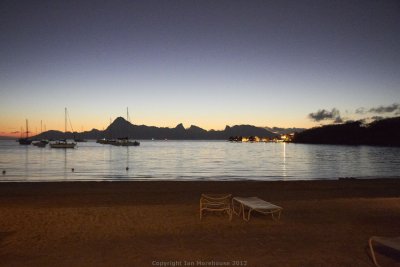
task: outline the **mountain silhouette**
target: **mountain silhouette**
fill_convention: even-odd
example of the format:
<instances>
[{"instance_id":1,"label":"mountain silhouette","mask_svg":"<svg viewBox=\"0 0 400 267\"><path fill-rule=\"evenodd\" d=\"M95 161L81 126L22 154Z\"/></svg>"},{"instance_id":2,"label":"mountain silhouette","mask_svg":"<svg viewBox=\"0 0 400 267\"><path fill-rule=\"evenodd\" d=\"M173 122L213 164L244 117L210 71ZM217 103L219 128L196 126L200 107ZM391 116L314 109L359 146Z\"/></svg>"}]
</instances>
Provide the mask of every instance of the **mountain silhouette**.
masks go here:
<instances>
[{"instance_id":1,"label":"mountain silhouette","mask_svg":"<svg viewBox=\"0 0 400 267\"><path fill-rule=\"evenodd\" d=\"M131 137L133 134L133 125L122 117L119 117L115 119L113 123L108 126L106 130L105 130L108 136L106 137L111 138Z\"/></svg>"},{"instance_id":2,"label":"mountain silhouette","mask_svg":"<svg viewBox=\"0 0 400 267\"><path fill-rule=\"evenodd\" d=\"M117 117L104 131L93 129L90 131L80 133L76 132L72 133L68 131L66 134L60 131L53 131L53 130L42 133L32 138L41 139L61 139L65 138L70 139L74 138L85 139L116 138L120 138L127 137L133 139L140 139L144 140L148 139L165 140L163 139L178 140L226 140L231 136L254 136L274 138L278 135L263 128L250 125L236 125L231 127L227 126L224 130L220 131L212 130L208 131L192 124L189 129L185 129L182 123L178 124L175 128L160 127L141 125L134 125L121 117Z\"/></svg>"}]
</instances>

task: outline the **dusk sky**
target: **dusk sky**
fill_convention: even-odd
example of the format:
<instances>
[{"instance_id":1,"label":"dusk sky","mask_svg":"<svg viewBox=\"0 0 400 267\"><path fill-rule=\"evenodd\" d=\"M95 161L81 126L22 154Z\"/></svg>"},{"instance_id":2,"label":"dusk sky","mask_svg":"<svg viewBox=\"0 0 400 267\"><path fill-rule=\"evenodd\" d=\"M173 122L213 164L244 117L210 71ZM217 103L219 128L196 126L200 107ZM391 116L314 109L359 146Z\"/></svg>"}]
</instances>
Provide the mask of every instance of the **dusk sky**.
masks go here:
<instances>
[{"instance_id":1,"label":"dusk sky","mask_svg":"<svg viewBox=\"0 0 400 267\"><path fill-rule=\"evenodd\" d=\"M108 126L110 117L125 116L128 106L132 123L166 127L173 127L182 122L186 128L192 124L207 129L223 129L225 125L250 124L258 126L299 127L312 127L338 119L346 120L380 116L400 116L400 1L294 1L42 1L1 0L0 5L0 135L5 135L25 127L25 118L29 119L31 131L40 130L40 119L48 129L64 129L64 107L68 108L74 130L102 129Z\"/></svg>"}]
</instances>

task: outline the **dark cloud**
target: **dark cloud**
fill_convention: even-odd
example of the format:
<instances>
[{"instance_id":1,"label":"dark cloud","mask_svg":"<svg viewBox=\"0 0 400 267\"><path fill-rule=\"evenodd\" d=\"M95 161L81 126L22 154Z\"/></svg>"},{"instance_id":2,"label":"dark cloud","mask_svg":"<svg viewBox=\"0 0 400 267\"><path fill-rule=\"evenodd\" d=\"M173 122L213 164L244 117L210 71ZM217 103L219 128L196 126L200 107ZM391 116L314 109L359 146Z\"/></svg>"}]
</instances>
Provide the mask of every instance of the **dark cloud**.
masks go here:
<instances>
[{"instance_id":1,"label":"dark cloud","mask_svg":"<svg viewBox=\"0 0 400 267\"><path fill-rule=\"evenodd\" d=\"M307 116L311 119L317 122L324 120L334 120L335 123L339 123L343 122L342 118L341 118L339 110L338 110L335 108L334 108L330 111L324 109L316 111L318 112L311 113Z\"/></svg>"},{"instance_id":2,"label":"dark cloud","mask_svg":"<svg viewBox=\"0 0 400 267\"><path fill-rule=\"evenodd\" d=\"M379 116L372 116L370 119L374 121L378 121L386 118L387 117Z\"/></svg>"},{"instance_id":3,"label":"dark cloud","mask_svg":"<svg viewBox=\"0 0 400 267\"><path fill-rule=\"evenodd\" d=\"M9 133L13 134L17 134L21 132L19 131L16 131L12 132Z\"/></svg>"},{"instance_id":4,"label":"dark cloud","mask_svg":"<svg viewBox=\"0 0 400 267\"><path fill-rule=\"evenodd\" d=\"M365 114L366 113L366 109L362 107L357 109L356 109L355 113L358 114Z\"/></svg>"},{"instance_id":5,"label":"dark cloud","mask_svg":"<svg viewBox=\"0 0 400 267\"><path fill-rule=\"evenodd\" d=\"M388 113L395 112L396 110L396 115L399 111L400 113L400 105L398 103L394 103L394 104L387 106L380 106L376 108L373 108L369 109L369 112L372 113L382 114L383 113Z\"/></svg>"}]
</instances>

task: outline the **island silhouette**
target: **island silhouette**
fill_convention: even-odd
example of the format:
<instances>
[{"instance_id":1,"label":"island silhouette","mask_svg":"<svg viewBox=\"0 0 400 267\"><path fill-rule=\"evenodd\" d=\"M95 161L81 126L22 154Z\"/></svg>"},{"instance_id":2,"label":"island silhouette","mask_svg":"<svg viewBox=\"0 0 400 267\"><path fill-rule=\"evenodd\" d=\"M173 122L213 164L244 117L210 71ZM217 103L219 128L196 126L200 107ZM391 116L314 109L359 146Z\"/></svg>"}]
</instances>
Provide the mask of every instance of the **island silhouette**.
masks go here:
<instances>
[{"instance_id":1,"label":"island silhouette","mask_svg":"<svg viewBox=\"0 0 400 267\"><path fill-rule=\"evenodd\" d=\"M75 139L79 138L79 139L124 138L147 140L166 140L164 139L173 140L226 140L231 136L256 136L272 138L280 136L278 134L264 128L250 125L244 125L226 126L224 130L206 130L192 124L189 128L185 128L182 123L178 124L175 128L149 126L143 125L135 125L128 121L122 117L118 117L103 131L97 129L93 129L89 131L81 132L64 132L53 130L46 131L31 138L34 139Z\"/></svg>"}]
</instances>

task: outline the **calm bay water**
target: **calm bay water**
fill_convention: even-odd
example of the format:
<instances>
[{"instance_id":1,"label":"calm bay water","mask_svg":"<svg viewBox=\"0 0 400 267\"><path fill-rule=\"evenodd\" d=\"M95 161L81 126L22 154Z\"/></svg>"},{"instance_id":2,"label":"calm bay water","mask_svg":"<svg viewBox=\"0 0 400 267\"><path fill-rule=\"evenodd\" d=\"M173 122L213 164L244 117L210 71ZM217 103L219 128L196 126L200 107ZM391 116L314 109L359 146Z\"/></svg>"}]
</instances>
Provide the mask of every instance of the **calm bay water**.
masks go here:
<instances>
[{"instance_id":1,"label":"calm bay water","mask_svg":"<svg viewBox=\"0 0 400 267\"><path fill-rule=\"evenodd\" d=\"M140 147L119 147L98 144L93 141L78 144L77 149L62 149L40 148L33 146L22 146L14 141L0 141L0 170L6 170L6 174L0 176L1 181L23 181L122 180L295 180L336 179L340 177L368 178L375 177L395 177L400 178L400 148L361 146L339 146L272 143L233 143L222 141L141 141Z\"/></svg>"}]
</instances>

